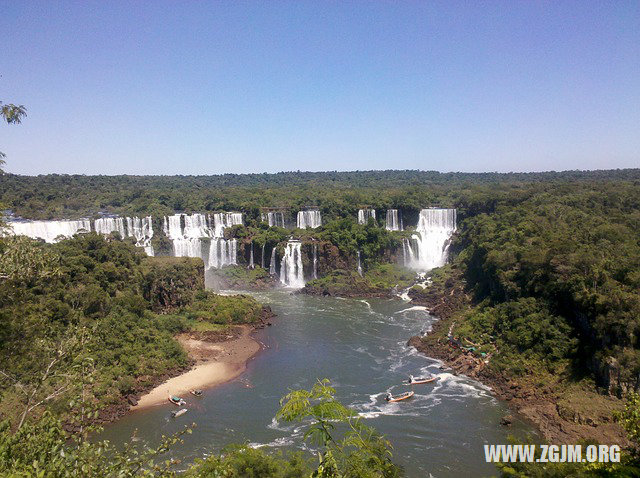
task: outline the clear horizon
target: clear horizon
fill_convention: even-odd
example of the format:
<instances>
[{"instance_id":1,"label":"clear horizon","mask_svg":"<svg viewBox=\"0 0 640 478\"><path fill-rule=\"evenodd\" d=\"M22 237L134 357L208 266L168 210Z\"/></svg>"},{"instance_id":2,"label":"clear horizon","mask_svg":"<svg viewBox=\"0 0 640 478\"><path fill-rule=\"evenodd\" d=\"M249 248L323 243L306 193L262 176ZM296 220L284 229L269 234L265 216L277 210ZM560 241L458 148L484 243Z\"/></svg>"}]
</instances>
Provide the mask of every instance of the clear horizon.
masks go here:
<instances>
[{"instance_id":1,"label":"clear horizon","mask_svg":"<svg viewBox=\"0 0 640 478\"><path fill-rule=\"evenodd\" d=\"M28 114L21 125L0 125L0 151L7 153L5 171L18 174L195 175L407 169L447 172L528 172L638 168L640 159L640 3L558 2L469 4L457 3L381 3L245 2L195 3L183 6L168 1L143 4L84 2L0 2L5 39L0 60L0 102L26 105Z\"/></svg>"}]
</instances>

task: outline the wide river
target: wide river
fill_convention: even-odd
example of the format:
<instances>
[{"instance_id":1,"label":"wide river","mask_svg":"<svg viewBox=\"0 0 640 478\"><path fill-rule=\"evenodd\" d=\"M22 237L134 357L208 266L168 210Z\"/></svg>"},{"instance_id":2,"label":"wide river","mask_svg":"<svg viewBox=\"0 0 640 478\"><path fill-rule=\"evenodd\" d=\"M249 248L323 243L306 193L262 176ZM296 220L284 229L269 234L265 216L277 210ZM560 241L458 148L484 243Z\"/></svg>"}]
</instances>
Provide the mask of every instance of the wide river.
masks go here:
<instances>
[{"instance_id":1,"label":"wide river","mask_svg":"<svg viewBox=\"0 0 640 478\"><path fill-rule=\"evenodd\" d=\"M190 461L232 443L248 442L255 446L267 445L282 448L302 448L304 428L274 421L280 398L290 389L310 388L318 378L330 378L341 402L357 410L369 425L386 435L394 447L393 460L404 467L408 477L439 477L496 475L497 469L484 460L484 444L507 443L507 434L521 435L530 430L527 425L517 422L509 429L500 426L500 418L510 412L479 383L441 370L441 363L421 355L405 344L410 336L427 332L434 320L424 309L399 300L369 299L365 300L316 297L276 291L252 294L262 303L269 304L277 315L271 326L254 334L255 338L264 344L265 349L249 363L246 373L234 381L207 391L199 398L187 397L189 412L178 419L169 418L175 407L169 404L133 413L106 428L101 437L119 444L133 435L152 446L163 436L176 432L192 422L198 424L191 435L186 435L184 443L174 450L174 456ZM413 386L415 394L412 399L398 403L388 403L383 399L388 391L395 394L408 389L401 382L411 374L418 376L426 372L437 374L440 379L434 384Z\"/></svg>"}]
</instances>

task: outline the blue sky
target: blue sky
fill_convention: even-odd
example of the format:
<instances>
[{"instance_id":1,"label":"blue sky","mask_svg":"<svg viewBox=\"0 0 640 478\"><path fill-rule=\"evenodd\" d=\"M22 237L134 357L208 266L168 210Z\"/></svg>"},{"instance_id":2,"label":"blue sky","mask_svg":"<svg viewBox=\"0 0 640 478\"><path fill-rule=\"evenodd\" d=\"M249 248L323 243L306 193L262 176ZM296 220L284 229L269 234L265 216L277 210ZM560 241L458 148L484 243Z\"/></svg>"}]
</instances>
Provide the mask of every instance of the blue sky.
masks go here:
<instances>
[{"instance_id":1,"label":"blue sky","mask_svg":"<svg viewBox=\"0 0 640 478\"><path fill-rule=\"evenodd\" d=\"M27 105L28 116L21 126L0 125L0 151L7 153L6 171L25 174L56 173L115 174L205 174L302 170L415 169L449 171L527 171L640 167L640 2L540 2L402 2L380 1L358 2L161 2L30 2L0 0L0 100Z\"/></svg>"}]
</instances>

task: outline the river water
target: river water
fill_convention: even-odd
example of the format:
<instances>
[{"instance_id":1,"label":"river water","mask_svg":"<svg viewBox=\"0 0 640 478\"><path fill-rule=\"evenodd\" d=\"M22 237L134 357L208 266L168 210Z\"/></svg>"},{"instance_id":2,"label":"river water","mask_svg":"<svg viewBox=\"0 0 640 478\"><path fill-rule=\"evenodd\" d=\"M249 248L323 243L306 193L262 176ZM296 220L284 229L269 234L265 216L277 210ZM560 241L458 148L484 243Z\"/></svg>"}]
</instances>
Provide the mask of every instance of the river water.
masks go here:
<instances>
[{"instance_id":1,"label":"river water","mask_svg":"<svg viewBox=\"0 0 640 478\"><path fill-rule=\"evenodd\" d=\"M137 439L154 446L162 436L171 434L194 422L197 426L173 452L175 456L190 461L232 443L248 442L255 446L271 446L286 449L302 448L303 427L275 422L280 399L289 389L310 388L318 378L330 378L341 402L357 410L369 425L386 435L394 447L394 461L404 467L408 477L434 476L439 477L496 475L496 468L484 460L483 444L506 443L508 434L522 435L531 429L517 421L509 430L500 425L500 418L509 412L503 404L491 397L489 391L479 383L441 370L441 363L421 355L405 344L410 336L427 332L434 320L424 309L400 300L369 299L365 300L315 297L281 291L252 294L261 302L270 305L277 315L271 327L255 332L255 338L264 344L265 349L249 363L246 373L234 381L206 391L202 397L187 397L189 412L178 419L170 418L171 404L133 413L106 428L101 437L120 444L136 432ZM416 385L414 398L398 403L388 403L383 399L388 391L395 394L408 389L402 382L410 374L417 376L427 372L437 374L440 379L434 384Z\"/></svg>"}]
</instances>

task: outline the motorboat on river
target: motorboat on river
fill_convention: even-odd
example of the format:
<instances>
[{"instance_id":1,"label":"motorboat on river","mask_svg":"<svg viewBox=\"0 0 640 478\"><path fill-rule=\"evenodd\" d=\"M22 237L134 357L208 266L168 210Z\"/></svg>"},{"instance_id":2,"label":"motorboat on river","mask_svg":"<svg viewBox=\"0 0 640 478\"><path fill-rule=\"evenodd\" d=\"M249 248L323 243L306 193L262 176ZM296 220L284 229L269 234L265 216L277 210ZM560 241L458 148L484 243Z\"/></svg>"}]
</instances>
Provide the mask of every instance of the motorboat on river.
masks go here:
<instances>
[{"instance_id":1,"label":"motorboat on river","mask_svg":"<svg viewBox=\"0 0 640 478\"><path fill-rule=\"evenodd\" d=\"M389 392L385 398L387 402L397 402L408 399L414 395L414 391L408 391L395 396L391 395Z\"/></svg>"},{"instance_id":2,"label":"motorboat on river","mask_svg":"<svg viewBox=\"0 0 640 478\"><path fill-rule=\"evenodd\" d=\"M404 382L411 385L419 384L423 384L430 383L436 381L440 377L433 375L432 375L424 377L415 377L411 374L409 379Z\"/></svg>"}]
</instances>

